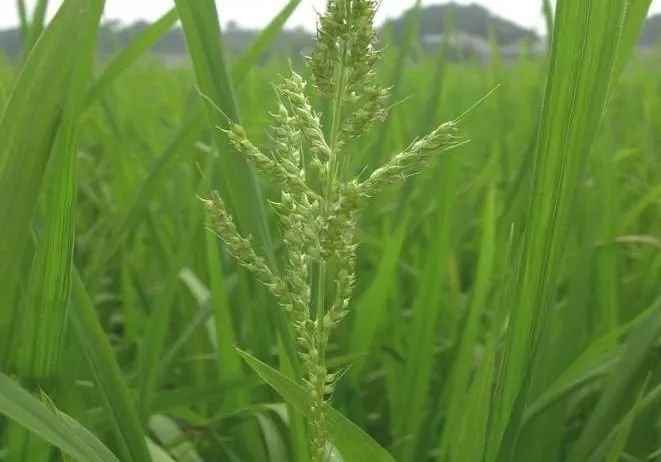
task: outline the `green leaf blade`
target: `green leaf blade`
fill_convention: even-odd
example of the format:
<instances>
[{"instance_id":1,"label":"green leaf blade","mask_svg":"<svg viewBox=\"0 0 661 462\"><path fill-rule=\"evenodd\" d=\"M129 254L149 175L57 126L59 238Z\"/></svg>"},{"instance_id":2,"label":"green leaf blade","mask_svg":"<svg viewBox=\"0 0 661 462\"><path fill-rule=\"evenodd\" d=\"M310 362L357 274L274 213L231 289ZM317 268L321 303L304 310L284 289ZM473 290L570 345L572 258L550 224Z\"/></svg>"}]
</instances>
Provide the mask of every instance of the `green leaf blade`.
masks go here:
<instances>
[{"instance_id":1,"label":"green leaf blade","mask_svg":"<svg viewBox=\"0 0 661 462\"><path fill-rule=\"evenodd\" d=\"M332 442L340 452L344 460L359 462L395 462L391 455L357 426L333 408L328 407L328 419ZM237 349L238 352L247 363L261 378L278 392L287 402L291 404L300 412L305 414L309 411L308 398L302 386L297 384L279 372L245 352Z\"/></svg>"}]
</instances>

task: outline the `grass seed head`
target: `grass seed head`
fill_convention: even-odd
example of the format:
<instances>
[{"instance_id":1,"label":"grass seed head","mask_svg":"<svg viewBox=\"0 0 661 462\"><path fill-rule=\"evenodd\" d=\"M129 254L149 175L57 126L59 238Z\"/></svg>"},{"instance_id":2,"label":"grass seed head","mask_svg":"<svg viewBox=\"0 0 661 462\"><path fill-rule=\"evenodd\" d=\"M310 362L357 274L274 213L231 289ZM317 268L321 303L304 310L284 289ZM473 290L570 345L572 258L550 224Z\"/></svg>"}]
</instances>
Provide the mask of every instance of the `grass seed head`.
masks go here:
<instances>
[{"instance_id":1,"label":"grass seed head","mask_svg":"<svg viewBox=\"0 0 661 462\"><path fill-rule=\"evenodd\" d=\"M317 47L308 61L317 89L332 100L330 136L327 141L319 114L314 111L306 93L307 82L294 71L275 86L279 104L272 116L273 123L268 132L274 146L271 157L266 155L249 140L243 127L233 124L224 131L232 145L243 154L256 170L281 189L280 201L271 203L277 217L284 246L282 274L275 275L251 247L250 240L240 235L219 197L215 195L206 204L216 230L231 255L271 291L288 317L296 338L304 375L303 380L310 403L309 413L310 445L313 462L325 461L328 439L326 416L327 403L341 374L330 374L326 367L326 350L333 329L348 315L356 281L355 269L357 248L356 233L359 211L362 205L385 187L421 171L432 153L451 148L459 143L456 122L441 125L429 134L413 142L403 151L375 170L362 182L357 178L345 180L342 165L349 141L362 135L374 124L386 118L390 91L376 84L375 64L379 57L373 26L376 2L368 0L331 0L326 14L320 17ZM315 172L323 185L320 192L313 189L309 172ZM312 307L312 283L318 283L317 309ZM335 283L330 289L324 284L332 277Z\"/></svg>"}]
</instances>

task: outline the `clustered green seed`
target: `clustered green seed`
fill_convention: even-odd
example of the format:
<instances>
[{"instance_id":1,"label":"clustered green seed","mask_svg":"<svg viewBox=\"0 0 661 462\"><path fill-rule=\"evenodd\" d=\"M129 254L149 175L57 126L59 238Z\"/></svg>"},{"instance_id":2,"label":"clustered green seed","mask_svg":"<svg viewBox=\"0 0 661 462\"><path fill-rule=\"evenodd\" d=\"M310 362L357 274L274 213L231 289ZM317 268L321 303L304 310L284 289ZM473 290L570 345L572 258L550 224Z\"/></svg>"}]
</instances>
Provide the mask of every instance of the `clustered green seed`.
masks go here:
<instances>
[{"instance_id":1,"label":"clustered green seed","mask_svg":"<svg viewBox=\"0 0 661 462\"><path fill-rule=\"evenodd\" d=\"M373 26L376 2L369 0L337 0L329 2L328 12L320 18L316 50L308 60L317 90L333 99L333 108L330 139L325 138L320 115L315 113L306 94L306 81L294 72L275 86L279 106L272 115L273 123L268 131L273 147L269 156L250 142L242 126L234 124L224 131L233 146L242 153L258 172L281 189L280 199L271 205L278 219L284 247L283 270L278 274L254 251L249 238L241 236L218 193L205 202L213 228L236 261L255 275L256 279L270 291L287 315L295 334L310 405L308 416L312 462L326 461L328 457L329 438L326 417L328 403L341 372L330 373L326 366L326 352L332 330L347 316L356 281L355 269L357 248L356 231L359 210L363 203L386 187L422 170L431 153L446 150L459 144L456 122L448 122L413 143L367 177L345 180L342 160L349 154L347 142L364 134L371 125L385 117L389 90L377 87L374 65L378 57ZM334 287L325 288L320 296L321 306L313 308L311 288L315 279L334 280ZM332 267L332 274L325 273Z\"/></svg>"}]
</instances>

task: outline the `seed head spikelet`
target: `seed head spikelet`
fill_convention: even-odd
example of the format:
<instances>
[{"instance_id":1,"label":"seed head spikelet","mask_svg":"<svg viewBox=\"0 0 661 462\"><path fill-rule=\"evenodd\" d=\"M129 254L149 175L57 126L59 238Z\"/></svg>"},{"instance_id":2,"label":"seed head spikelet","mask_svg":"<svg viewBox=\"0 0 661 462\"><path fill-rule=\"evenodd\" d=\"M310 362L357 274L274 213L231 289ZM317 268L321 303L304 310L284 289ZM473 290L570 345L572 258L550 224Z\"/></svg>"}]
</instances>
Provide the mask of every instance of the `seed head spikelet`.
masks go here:
<instances>
[{"instance_id":1,"label":"seed head spikelet","mask_svg":"<svg viewBox=\"0 0 661 462\"><path fill-rule=\"evenodd\" d=\"M427 135L413 142L403 151L393 157L385 164L374 171L359 187L359 195L370 197L375 195L387 186L405 179L407 175L414 174L422 170L431 154L447 150L457 146L461 141L458 135L458 128L455 122L446 122Z\"/></svg>"},{"instance_id":2,"label":"seed head spikelet","mask_svg":"<svg viewBox=\"0 0 661 462\"><path fill-rule=\"evenodd\" d=\"M279 159L282 165L289 173L303 177L305 172L301 163L301 133L297 126L296 117L292 117L282 101L279 101L278 111L270 114L274 122L267 132L274 145L273 153L275 158Z\"/></svg>"},{"instance_id":3,"label":"seed head spikelet","mask_svg":"<svg viewBox=\"0 0 661 462\"><path fill-rule=\"evenodd\" d=\"M254 145L250 141L247 137L244 128L237 124L232 124L230 129L223 130L231 144L240 152L245 155L250 164L268 180L284 188L296 191L301 193L305 193L309 190L299 175L283 166L283 163L278 162L264 154Z\"/></svg>"},{"instance_id":4,"label":"seed head spikelet","mask_svg":"<svg viewBox=\"0 0 661 462\"><path fill-rule=\"evenodd\" d=\"M371 0L331 0L326 15L320 17L317 35L317 46L308 61L314 77L315 85L323 95L336 97L336 110L340 113L350 114L343 122L337 134L336 143L341 146L349 140L358 138L376 123L385 120L390 93L389 88L383 88L378 85L374 67L380 56L373 24L378 2Z\"/></svg>"},{"instance_id":5,"label":"seed head spikelet","mask_svg":"<svg viewBox=\"0 0 661 462\"><path fill-rule=\"evenodd\" d=\"M323 132L320 116L314 112L305 91L306 87L306 83L302 77L292 70L290 78L284 78L279 86L276 87L277 92L282 98L287 100L291 107L299 130L310 145L310 152L318 159L324 162L328 161L331 154L331 150L326 141Z\"/></svg>"},{"instance_id":6,"label":"seed head spikelet","mask_svg":"<svg viewBox=\"0 0 661 462\"><path fill-rule=\"evenodd\" d=\"M253 248L249 237L243 237L239 232L218 193L213 192L211 199L204 202L212 223L213 229L224 243L227 250L230 254L242 266L254 274L256 279L270 290L278 292L282 290L283 282L273 274L263 258L257 255Z\"/></svg>"}]
</instances>

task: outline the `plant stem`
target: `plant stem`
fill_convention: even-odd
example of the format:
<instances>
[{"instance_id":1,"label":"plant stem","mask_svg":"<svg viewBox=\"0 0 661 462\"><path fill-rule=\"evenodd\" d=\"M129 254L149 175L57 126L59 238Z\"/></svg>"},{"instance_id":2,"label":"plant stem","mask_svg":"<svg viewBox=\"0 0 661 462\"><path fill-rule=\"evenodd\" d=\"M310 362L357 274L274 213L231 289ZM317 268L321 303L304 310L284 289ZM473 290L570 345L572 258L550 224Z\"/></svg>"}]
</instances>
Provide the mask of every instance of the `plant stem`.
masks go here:
<instances>
[{"instance_id":1,"label":"plant stem","mask_svg":"<svg viewBox=\"0 0 661 462\"><path fill-rule=\"evenodd\" d=\"M326 404L325 396L326 392L327 372L325 359L328 339L324 325L326 293L327 263L323 258L318 264L317 281L316 314L317 363L314 371L309 371L309 378L316 388L310 397L311 401L310 423L311 455L312 462L322 462L326 460L327 427L326 420ZM322 193L324 201L322 212L327 219L330 212L329 204L334 200L334 189L341 179L338 167L338 138L342 120L342 111L344 104L344 96L346 81L346 46L342 46L341 56L335 79L337 83L332 104L332 118L330 136L330 154L324 188ZM348 7L345 2L344 7Z\"/></svg>"}]
</instances>

